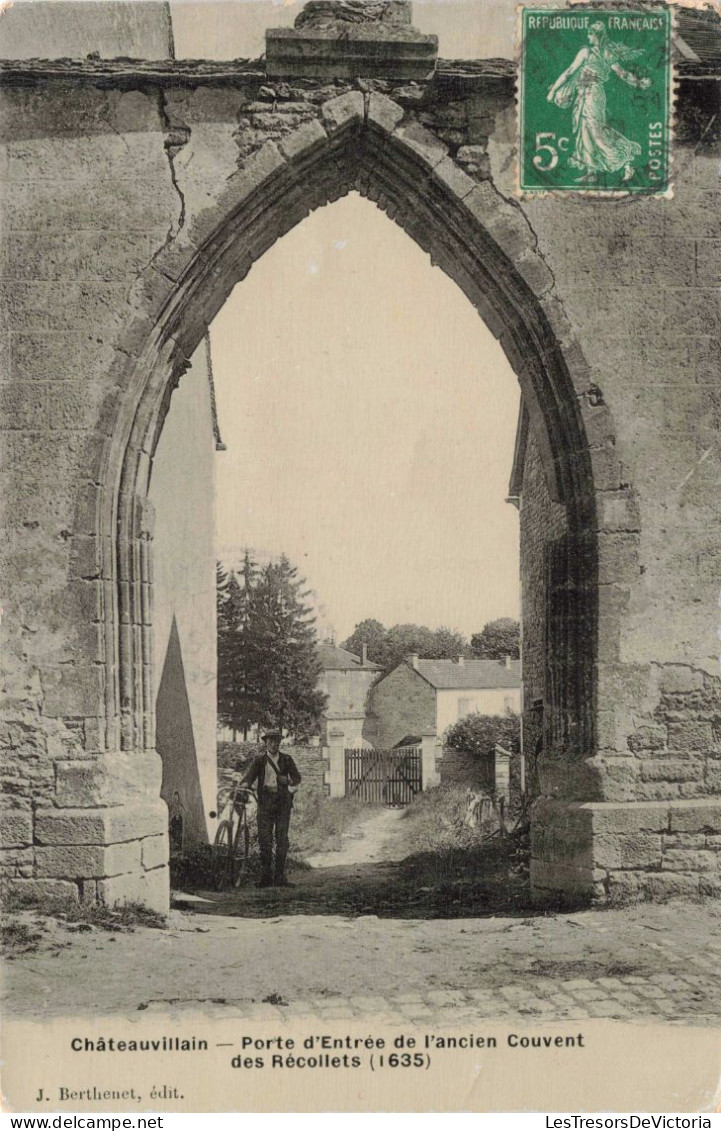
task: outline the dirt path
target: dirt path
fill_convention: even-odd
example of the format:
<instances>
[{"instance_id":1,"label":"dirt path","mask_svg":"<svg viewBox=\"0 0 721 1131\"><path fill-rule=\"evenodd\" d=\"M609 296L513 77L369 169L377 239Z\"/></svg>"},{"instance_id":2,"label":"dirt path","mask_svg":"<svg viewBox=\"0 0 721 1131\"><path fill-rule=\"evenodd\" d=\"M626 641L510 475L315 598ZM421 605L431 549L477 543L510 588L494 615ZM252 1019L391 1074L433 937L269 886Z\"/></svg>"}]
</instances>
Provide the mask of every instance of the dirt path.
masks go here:
<instances>
[{"instance_id":1,"label":"dirt path","mask_svg":"<svg viewBox=\"0 0 721 1131\"><path fill-rule=\"evenodd\" d=\"M387 809L382 810L368 820L343 834L341 851L314 854L305 858L312 869L319 869L401 860L404 854L400 840L398 823L403 814L403 809Z\"/></svg>"}]
</instances>

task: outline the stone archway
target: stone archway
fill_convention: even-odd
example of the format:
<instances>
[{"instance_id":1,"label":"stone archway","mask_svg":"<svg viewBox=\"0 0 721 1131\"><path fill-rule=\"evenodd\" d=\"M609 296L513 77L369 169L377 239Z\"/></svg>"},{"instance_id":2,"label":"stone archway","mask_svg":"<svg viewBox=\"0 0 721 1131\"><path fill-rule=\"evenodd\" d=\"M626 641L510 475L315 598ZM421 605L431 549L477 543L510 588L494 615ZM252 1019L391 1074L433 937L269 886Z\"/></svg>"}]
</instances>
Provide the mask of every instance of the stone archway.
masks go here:
<instances>
[{"instance_id":1,"label":"stone archway","mask_svg":"<svg viewBox=\"0 0 721 1131\"><path fill-rule=\"evenodd\" d=\"M549 787L557 796L563 782L563 799L602 799L590 762L594 753L595 639L597 609L596 504L593 455L583 422L589 373L553 293L554 279L535 246L535 237L519 209L506 201L490 183L473 180L447 154L446 148L430 130L404 124L404 109L383 94L353 91L322 103L318 119L289 133L278 145L267 141L233 175L215 201L169 242L141 277L145 321L131 327L127 353L142 333L145 340L123 401L108 409L116 415L113 452L103 474L117 492L108 491L105 519L109 536L102 542L114 556L106 571L117 570L116 624L106 624L113 643L116 679L107 699L114 707L121 748L147 764L154 746L151 658L147 627L149 599L147 488L152 457L173 388L211 320L237 282L272 243L310 212L354 188L374 201L455 280L500 341L521 384L525 402L532 417L550 490L567 511L569 534L560 547L555 579L564 610L564 627L554 640L555 697L547 718L547 743L555 758L548 766ZM604 420L605 435L611 433L610 420Z\"/></svg>"},{"instance_id":2,"label":"stone archway","mask_svg":"<svg viewBox=\"0 0 721 1131\"><path fill-rule=\"evenodd\" d=\"M4 875L31 889L111 901L130 897L167 905L167 819L154 743L151 683L152 519L146 493L150 464L173 386L226 294L268 246L313 209L354 188L376 202L456 281L502 344L520 381L545 483L568 516L568 535L551 546L548 742L540 800L533 814L532 871L538 897L697 894L718 890L719 773L718 572L716 464L708 456L718 442L718 298L711 251L718 239L717 160L711 128L717 80L709 71L689 72L680 85L676 139L685 172L670 200L600 201L514 198L514 66L507 61L436 62L430 38L395 30L379 71L341 29L335 69L317 55L299 78L290 57L309 35L324 52L327 32L305 26L274 38L281 55L264 61L22 60L5 68L8 236L0 355L8 367L3 386L9 462L6 589L3 620L7 729Z\"/></svg>"}]
</instances>

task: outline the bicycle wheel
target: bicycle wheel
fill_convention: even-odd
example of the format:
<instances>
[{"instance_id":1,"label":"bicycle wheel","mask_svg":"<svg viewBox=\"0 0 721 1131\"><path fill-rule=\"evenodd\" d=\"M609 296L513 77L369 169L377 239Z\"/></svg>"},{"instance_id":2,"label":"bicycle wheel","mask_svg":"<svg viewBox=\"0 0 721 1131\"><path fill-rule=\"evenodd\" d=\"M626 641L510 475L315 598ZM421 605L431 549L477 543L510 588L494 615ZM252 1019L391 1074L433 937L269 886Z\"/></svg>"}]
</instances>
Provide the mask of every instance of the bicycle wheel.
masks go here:
<instances>
[{"instance_id":1,"label":"bicycle wheel","mask_svg":"<svg viewBox=\"0 0 721 1131\"><path fill-rule=\"evenodd\" d=\"M250 832L245 810L239 817L238 825L235 836L232 863L232 874L229 881L234 887L238 886L242 876L246 872L250 843Z\"/></svg>"},{"instance_id":2,"label":"bicycle wheel","mask_svg":"<svg viewBox=\"0 0 721 1131\"><path fill-rule=\"evenodd\" d=\"M232 882L234 872L233 861L232 827L230 822L226 820L221 822L217 830L213 847L212 860L212 880L215 890L221 890Z\"/></svg>"}]
</instances>

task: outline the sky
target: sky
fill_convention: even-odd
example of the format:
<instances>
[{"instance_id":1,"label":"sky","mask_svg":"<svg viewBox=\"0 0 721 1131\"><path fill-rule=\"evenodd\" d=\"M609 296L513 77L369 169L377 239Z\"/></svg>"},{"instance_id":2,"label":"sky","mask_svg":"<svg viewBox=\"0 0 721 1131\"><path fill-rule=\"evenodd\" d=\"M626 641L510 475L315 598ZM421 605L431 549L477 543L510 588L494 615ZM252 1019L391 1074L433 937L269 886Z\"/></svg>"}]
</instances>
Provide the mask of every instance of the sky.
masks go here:
<instances>
[{"instance_id":1,"label":"sky","mask_svg":"<svg viewBox=\"0 0 721 1131\"><path fill-rule=\"evenodd\" d=\"M257 58L264 52L264 35L266 27L290 27L302 7L302 3L278 0L178 0L170 0L176 58ZM439 38L439 55L443 58L470 58L513 57L517 0L415 0L413 7L414 25L427 34L437 34ZM557 7L565 6L565 0L561 0Z\"/></svg>"},{"instance_id":2,"label":"sky","mask_svg":"<svg viewBox=\"0 0 721 1131\"><path fill-rule=\"evenodd\" d=\"M369 201L354 193L313 213L268 250L233 292L211 326L211 344L221 433L228 450L217 455L218 548L225 559L247 544L267 554L286 552L315 591L339 642L364 618L455 627L470 635L495 616L518 616L518 514L506 501L518 412L519 386L501 349L463 293L408 236Z\"/></svg>"}]
</instances>

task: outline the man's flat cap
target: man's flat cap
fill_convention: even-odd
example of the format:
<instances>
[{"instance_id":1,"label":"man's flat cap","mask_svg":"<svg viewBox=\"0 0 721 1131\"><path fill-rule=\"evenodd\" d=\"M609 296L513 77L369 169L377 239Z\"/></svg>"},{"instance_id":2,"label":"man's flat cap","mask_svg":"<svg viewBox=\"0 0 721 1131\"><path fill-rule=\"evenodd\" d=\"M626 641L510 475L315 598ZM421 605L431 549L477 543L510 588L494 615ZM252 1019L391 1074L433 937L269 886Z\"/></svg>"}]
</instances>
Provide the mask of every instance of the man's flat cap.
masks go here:
<instances>
[{"instance_id":1,"label":"man's flat cap","mask_svg":"<svg viewBox=\"0 0 721 1131\"><path fill-rule=\"evenodd\" d=\"M279 729L270 729L265 731L262 735L262 740L268 739L273 737L282 738L282 731Z\"/></svg>"}]
</instances>

